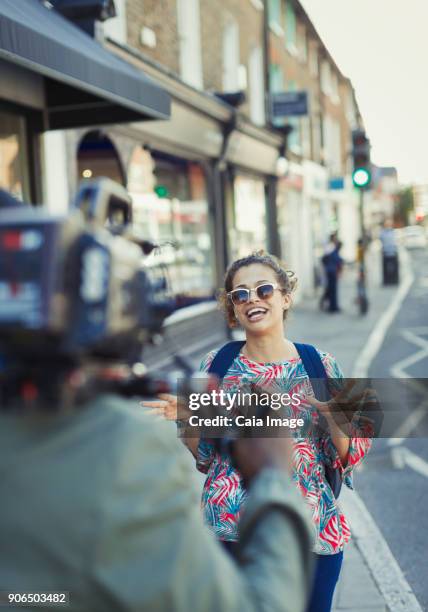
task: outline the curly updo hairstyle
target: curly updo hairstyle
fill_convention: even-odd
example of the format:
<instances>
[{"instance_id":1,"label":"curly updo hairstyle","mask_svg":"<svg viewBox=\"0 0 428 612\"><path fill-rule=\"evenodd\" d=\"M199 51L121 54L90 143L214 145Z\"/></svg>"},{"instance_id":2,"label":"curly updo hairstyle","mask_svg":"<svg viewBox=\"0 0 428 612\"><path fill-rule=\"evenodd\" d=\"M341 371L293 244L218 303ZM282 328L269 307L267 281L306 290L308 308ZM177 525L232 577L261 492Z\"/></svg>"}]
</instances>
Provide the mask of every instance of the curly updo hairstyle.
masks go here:
<instances>
[{"instance_id":1,"label":"curly updo hairstyle","mask_svg":"<svg viewBox=\"0 0 428 612\"><path fill-rule=\"evenodd\" d=\"M286 269L283 263L279 259L263 250L259 250L254 252L248 256L234 261L228 268L225 275L224 284L224 289L220 290L218 294L218 300L220 308L224 313L229 327L236 327L238 323L234 313L234 308L232 303L227 294L233 289L233 282L236 272L241 268L256 264L264 265L272 269L276 276L279 285L283 294L292 294L296 288L297 282L297 278L294 272ZM285 321L289 310L284 310L283 317Z\"/></svg>"}]
</instances>

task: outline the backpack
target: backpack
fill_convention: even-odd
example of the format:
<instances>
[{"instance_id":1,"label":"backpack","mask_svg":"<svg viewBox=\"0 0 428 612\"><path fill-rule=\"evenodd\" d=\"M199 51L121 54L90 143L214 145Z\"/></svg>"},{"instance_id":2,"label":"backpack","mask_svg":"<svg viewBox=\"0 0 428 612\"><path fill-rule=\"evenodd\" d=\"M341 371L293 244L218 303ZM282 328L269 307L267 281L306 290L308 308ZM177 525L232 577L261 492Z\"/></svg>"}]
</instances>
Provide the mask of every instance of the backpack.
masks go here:
<instances>
[{"instance_id":1,"label":"backpack","mask_svg":"<svg viewBox=\"0 0 428 612\"><path fill-rule=\"evenodd\" d=\"M312 385L315 397L321 401L327 401L331 398L325 386L320 380L329 378L317 350L313 346L308 344L294 343L299 354ZM245 341L234 341L226 344L218 351L210 365L208 372L217 375L221 380L225 376L229 368L245 343ZM339 468L335 468L325 465L325 475L335 497L338 498L342 485L342 480Z\"/></svg>"}]
</instances>

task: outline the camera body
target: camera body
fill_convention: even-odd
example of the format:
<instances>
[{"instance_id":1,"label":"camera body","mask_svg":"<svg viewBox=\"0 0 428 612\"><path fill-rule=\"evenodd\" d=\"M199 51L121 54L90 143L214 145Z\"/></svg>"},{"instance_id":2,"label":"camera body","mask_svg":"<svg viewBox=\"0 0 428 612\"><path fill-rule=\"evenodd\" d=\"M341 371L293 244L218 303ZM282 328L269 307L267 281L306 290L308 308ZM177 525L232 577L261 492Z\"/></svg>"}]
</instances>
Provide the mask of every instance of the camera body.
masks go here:
<instances>
[{"instance_id":1,"label":"camera body","mask_svg":"<svg viewBox=\"0 0 428 612\"><path fill-rule=\"evenodd\" d=\"M168 298L166 282L153 284L143 260L144 245L132 234L131 200L125 189L107 178L83 183L70 213L65 216L54 216L42 207L19 205L0 209L0 353L15 360L53 360L57 357L89 357L104 360L118 360L131 363L140 359L142 345L158 333L166 316L172 312L172 301Z\"/></svg>"}]
</instances>

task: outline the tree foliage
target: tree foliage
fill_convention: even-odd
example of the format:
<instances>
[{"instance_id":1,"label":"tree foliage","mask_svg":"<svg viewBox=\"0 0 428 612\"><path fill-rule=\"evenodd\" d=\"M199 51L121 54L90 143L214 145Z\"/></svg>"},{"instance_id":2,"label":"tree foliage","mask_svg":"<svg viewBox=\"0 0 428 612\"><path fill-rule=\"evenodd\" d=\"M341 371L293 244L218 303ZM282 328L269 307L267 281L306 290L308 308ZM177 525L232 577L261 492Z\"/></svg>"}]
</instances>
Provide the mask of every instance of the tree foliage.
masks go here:
<instances>
[{"instance_id":1,"label":"tree foliage","mask_svg":"<svg viewBox=\"0 0 428 612\"><path fill-rule=\"evenodd\" d=\"M398 192L397 197L395 211L396 220L400 222L400 224L405 225L409 225L409 214L414 210L414 204L413 187L409 186L402 189Z\"/></svg>"}]
</instances>

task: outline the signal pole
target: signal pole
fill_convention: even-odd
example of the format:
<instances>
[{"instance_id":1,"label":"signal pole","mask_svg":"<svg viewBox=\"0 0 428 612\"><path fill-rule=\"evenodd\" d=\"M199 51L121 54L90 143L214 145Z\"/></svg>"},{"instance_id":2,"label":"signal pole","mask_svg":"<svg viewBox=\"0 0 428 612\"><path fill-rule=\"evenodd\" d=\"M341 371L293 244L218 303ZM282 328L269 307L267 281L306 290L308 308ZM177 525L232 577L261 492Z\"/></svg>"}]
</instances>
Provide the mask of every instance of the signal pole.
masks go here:
<instances>
[{"instance_id":1,"label":"signal pole","mask_svg":"<svg viewBox=\"0 0 428 612\"><path fill-rule=\"evenodd\" d=\"M364 221L364 189L360 188L359 191L359 207L360 229L360 242L358 255L359 265L357 285L357 292L360 314L366 314L369 306L367 294L366 279L365 257L366 247L366 237Z\"/></svg>"},{"instance_id":2,"label":"signal pole","mask_svg":"<svg viewBox=\"0 0 428 612\"><path fill-rule=\"evenodd\" d=\"M357 129L352 132L352 147L353 169L352 179L355 186L359 192L359 207L360 237L358 245L358 265L357 296L359 308L361 314L366 314L368 310L368 301L366 287L365 253L366 247L366 236L364 220L364 191L370 186L371 178L370 143L366 136L365 131L361 129Z\"/></svg>"}]
</instances>

